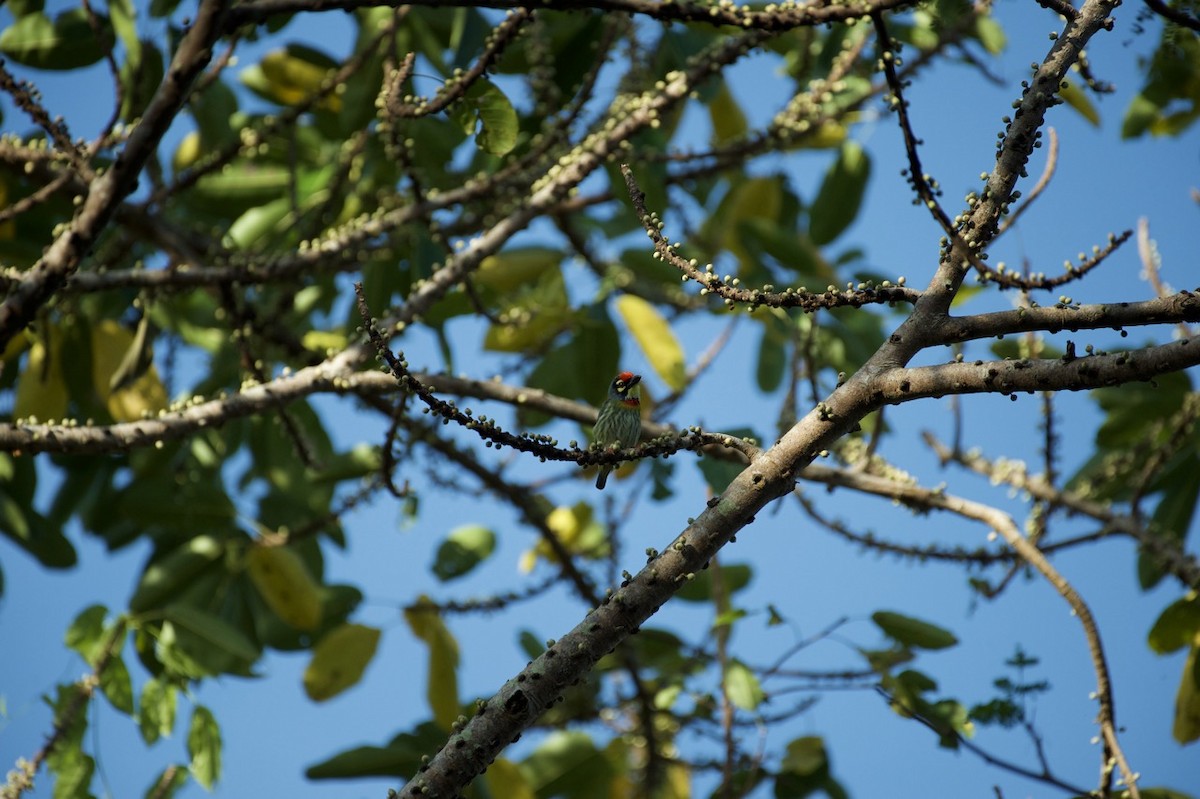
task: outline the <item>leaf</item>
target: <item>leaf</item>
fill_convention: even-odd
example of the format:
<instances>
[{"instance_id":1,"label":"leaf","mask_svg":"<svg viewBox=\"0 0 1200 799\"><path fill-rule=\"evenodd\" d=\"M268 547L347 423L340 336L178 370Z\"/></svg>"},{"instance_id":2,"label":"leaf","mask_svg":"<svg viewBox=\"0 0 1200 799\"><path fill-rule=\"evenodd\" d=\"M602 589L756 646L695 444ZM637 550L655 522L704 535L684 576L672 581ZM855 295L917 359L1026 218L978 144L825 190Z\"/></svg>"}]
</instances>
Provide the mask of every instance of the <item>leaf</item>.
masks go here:
<instances>
[{"instance_id":1,"label":"leaf","mask_svg":"<svg viewBox=\"0 0 1200 799\"><path fill-rule=\"evenodd\" d=\"M714 96L707 106L713 131L713 140L715 144L722 144L741 137L746 134L748 127L745 116L729 89L727 82L722 79Z\"/></svg>"},{"instance_id":2,"label":"leaf","mask_svg":"<svg viewBox=\"0 0 1200 799\"><path fill-rule=\"evenodd\" d=\"M1168 654L1188 646L1200 646L1200 597L1192 595L1176 601L1167 607L1155 621L1148 635L1148 643L1151 650L1158 654Z\"/></svg>"},{"instance_id":3,"label":"leaf","mask_svg":"<svg viewBox=\"0 0 1200 799\"><path fill-rule=\"evenodd\" d=\"M178 690L174 684L158 678L152 678L143 685L136 716L138 729L145 743L149 745L171 734L174 728Z\"/></svg>"},{"instance_id":4,"label":"leaf","mask_svg":"<svg viewBox=\"0 0 1200 799\"><path fill-rule=\"evenodd\" d=\"M492 796L507 799L536 799L536 795L517 764L510 760L503 758L498 758L489 765L483 777L485 785Z\"/></svg>"},{"instance_id":5,"label":"leaf","mask_svg":"<svg viewBox=\"0 0 1200 799\"><path fill-rule=\"evenodd\" d=\"M687 384L686 364L683 350L665 318L661 316L653 305L639 297L629 294L622 294L616 299L617 309L629 331L633 335L656 374L674 391L682 390Z\"/></svg>"},{"instance_id":6,"label":"leaf","mask_svg":"<svg viewBox=\"0 0 1200 799\"><path fill-rule=\"evenodd\" d=\"M379 629L358 624L345 624L324 635L314 648L312 658L304 674L303 681L306 694L315 702L326 701L358 683L376 652L381 633Z\"/></svg>"},{"instance_id":7,"label":"leaf","mask_svg":"<svg viewBox=\"0 0 1200 799\"><path fill-rule=\"evenodd\" d=\"M300 106L317 94L326 78L337 66L334 60L313 48L291 42L283 49L274 50L264 55L259 64L243 70L239 77L240 81L252 91L267 100L283 106ZM340 112L342 101L336 92L327 92L316 104L316 108L335 113Z\"/></svg>"},{"instance_id":8,"label":"leaf","mask_svg":"<svg viewBox=\"0 0 1200 799\"><path fill-rule=\"evenodd\" d=\"M975 35L986 51L993 55L998 55L1004 51L1007 43L1007 39L1003 28L993 15L979 15L975 21Z\"/></svg>"},{"instance_id":9,"label":"leaf","mask_svg":"<svg viewBox=\"0 0 1200 799\"><path fill-rule=\"evenodd\" d=\"M817 195L810 208L809 234L814 244L821 246L834 241L857 217L869 178L871 166L869 156L857 142L849 141L842 145L837 159L827 172Z\"/></svg>"},{"instance_id":10,"label":"leaf","mask_svg":"<svg viewBox=\"0 0 1200 799\"><path fill-rule=\"evenodd\" d=\"M756 380L759 387L764 393L770 393L776 390L782 382L787 364L787 337L781 333L779 325L773 323L773 319L767 318L763 325L762 337L760 341L756 374Z\"/></svg>"},{"instance_id":11,"label":"leaf","mask_svg":"<svg viewBox=\"0 0 1200 799\"><path fill-rule=\"evenodd\" d=\"M416 727L413 732L405 732L396 736L385 746L362 746L344 751L306 769L305 776L311 779L339 779L370 776L406 777L415 774L422 764L422 758L445 742L445 734L436 724L425 722Z\"/></svg>"},{"instance_id":12,"label":"leaf","mask_svg":"<svg viewBox=\"0 0 1200 799\"><path fill-rule=\"evenodd\" d=\"M111 46L112 40L107 17L96 15L105 38L98 40L83 8L75 8L58 15L53 21L41 11L22 16L0 33L0 51L17 63L43 70L71 70L97 63L103 56L106 47Z\"/></svg>"},{"instance_id":13,"label":"leaf","mask_svg":"<svg viewBox=\"0 0 1200 799\"><path fill-rule=\"evenodd\" d=\"M494 156L503 156L515 147L519 130L519 122L515 109L505 94L491 82L485 79L475 81L452 111L452 115L467 135L475 135L477 148Z\"/></svg>"},{"instance_id":14,"label":"leaf","mask_svg":"<svg viewBox=\"0 0 1200 799\"><path fill-rule=\"evenodd\" d=\"M46 700L54 710L55 726L57 742L46 759L49 770L55 777L53 795L55 799L91 799L89 789L95 769L95 760L82 750L82 741L88 727L88 708L87 697L81 684L77 683L69 685L59 685L54 700Z\"/></svg>"},{"instance_id":15,"label":"leaf","mask_svg":"<svg viewBox=\"0 0 1200 799\"><path fill-rule=\"evenodd\" d=\"M1189 467L1170 475L1164 486L1164 493L1152 516L1150 528L1155 535L1163 539L1165 545L1182 547L1194 516L1200 491L1200 459L1189 453ZM1149 550L1141 549L1138 556L1137 571L1140 585L1144 591L1152 588L1165 576L1167 564Z\"/></svg>"},{"instance_id":16,"label":"leaf","mask_svg":"<svg viewBox=\"0 0 1200 799\"><path fill-rule=\"evenodd\" d=\"M187 748L191 760L189 769L193 777L206 789L211 791L220 777L221 771L222 743L219 728L213 714L205 706L197 705L193 712L187 742Z\"/></svg>"},{"instance_id":17,"label":"leaf","mask_svg":"<svg viewBox=\"0 0 1200 799\"><path fill-rule=\"evenodd\" d=\"M167 555L150 563L144 571L129 605L131 612L140 613L161 607L165 602L179 594L202 572L225 553L225 543L212 536L200 535L184 543Z\"/></svg>"},{"instance_id":18,"label":"leaf","mask_svg":"<svg viewBox=\"0 0 1200 799\"><path fill-rule=\"evenodd\" d=\"M544 271L539 278L504 296L499 316L500 324L493 324L488 327L484 343L485 348L494 351L519 353L535 347L541 348L569 324L573 316L561 269Z\"/></svg>"},{"instance_id":19,"label":"leaf","mask_svg":"<svg viewBox=\"0 0 1200 799\"><path fill-rule=\"evenodd\" d=\"M587 734L580 732L554 732L549 735L534 752L519 765L528 783L539 797L567 796L606 797L614 776L613 766Z\"/></svg>"},{"instance_id":20,"label":"leaf","mask_svg":"<svg viewBox=\"0 0 1200 799\"><path fill-rule=\"evenodd\" d=\"M261 205L247 209L231 224L226 233L225 245L238 251L253 251L260 242L269 242L271 235L285 229L284 223L292 214L292 200L288 197L280 197Z\"/></svg>"},{"instance_id":21,"label":"leaf","mask_svg":"<svg viewBox=\"0 0 1200 799\"><path fill-rule=\"evenodd\" d=\"M1177 693L1172 731L1173 736L1178 743L1186 744L1200 739L1200 662L1198 658L1200 647L1193 645L1190 650L1183 669Z\"/></svg>"},{"instance_id":22,"label":"leaf","mask_svg":"<svg viewBox=\"0 0 1200 799\"><path fill-rule=\"evenodd\" d=\"M429 650L427 681L427 698L435 720L444 730L450 730L460 711L458 695L457 672L459 653L457 642L428 598L423 595L418 598L418 607L404 610L404 617L414 635L424 642Z\"/></svg>"},{"instance_id":23,"label":"leaf","mask_svg":"<svg viewBox=\"0 0 1200 799\"><path fill-rule=\"evenodd\" d=\"M260 655L260 650L238 629L222 618L189 605L175 604L163 608L163 616L178 627L195 637L198 643L202 644L210 654L228 656L246 663L253 663Z\"/></svg>"},{"instance_id":24,"label":"leaf","mask_svg":"<svg viewBox=\"0 0 1200 799\"><path fill-rule=\"evenodd\" d=\"M118 653L110 659L100 675L100 687L105 696L116 710L129 715L134 711L132 679L125 663Z\"/></svg>"},{"instance_id":25,"label":"leaf","mask_svg":"<svg viewBox=\"0 0 1200 799\"><path fill-rule=\"evenodd\" d=\"M749 668L739 661L735 660L730 662L725 671L723 681L723 686L732 704L740 709L750 711L756 709L763 701L765 696L757 676Z\"/></svg>"},{"instance_id":26,"label":"leaf","mask_svg":"<svg viewBox=\"0 0 1200 799\"><path fill-rule=\"evenodd\" d=\"M489 557L495 549L496 539L495 533L491 529L478 525L466 525L457 528L447 535L439 547L431 570L439 580L444 582L464 576Z\"/></svg>"},{"instance_id":27,"label":"leaf","mask_svg":"<svg viewBox=\"0 0 1200 799\"><path fill-rule=\"evenodd\" d=\"M251 581L270 609L286 623L299 630L313 630L320 624L322 611L319 588L298 554L289 547L256 545L249 550L246 557L247 570Z\"/></svg>"},{"instance_id":28,"label":"leaf","mask_svg":"<svg viewBox=\"0 0 1200 799\"><path fill-rule=\"evenodd\" d=\"M151 364L136 378L123 387L113 389L112 376L118 373L126 354L135 344L135 335L113 320L105 319L92 327L92 369L93 387L97 394L104 402L113 419L119 422L137 421L167 408L166 390L159 377L155 366Z\"/></svg>"},{"instance_id":29,"label":"leaf","mask_svg":"<svg viewBox=\"0 0 1200 799\"><path fill-rule=\"evenodd\" d=\"M145 799L172 799L180 789L186 785L190 776L187 768L176 764L166 766L143 795Z\"/></svg>"},{"instance_id":30,"label":"leaf","mask_svg":"<svg viewBox=\"0 0 1200 799\"><path fill-rule=\"evenodd\" d=\"M571 506L557 506L546 515L546 525L555 536L560 546L568 553L594 559L604 557L611 551L605 526L595 517L594 509L589 503L581 501ZM543 539L525 553L523 572L531 570L539 558L553 564L558 563L559 559L555 549Z\"/></svg>"},{"instance_id":31,"label":"leaf","mask_svg":"<svg viewBox=\"0 0 1200 799\"><path fill-rule=\"evenodd\" d=\"M712 569L706 569L696 573L694 578L685 583L675 594L678 599L690 602L712 602L713 595ZM753 578L753 568L747 564L722 564L720 568L722 590L726 596L730 596L748 586Z\"/></svg>"},{"instance_id":32,"label":"leaf","mask_svg":"<svg viewBox=\"0 0 1200 799\"><path fill-rule=\"evenodd\" d=\"M884 634L903 645L924 649L935 650L948 648L957 644L958 640L952 633L936 625L911 617L892 612L876 611L871 618Z\"/></svg>"},{"instance_id":33,"label":"leaf","mask_svg":"<svg viewBox=\"0 0 1200 799\"><path fill-rule=\"evenodd\" d=\"M1121 137L1125 139L1140 138L1160 116L1160 110L1158 106L1143 94L1139 93L1133 97L1122 122Z\"/></svg>"},{"instance_id":34,"label":"leaf","mask_svg":"<svg viewBox=\"0 0 1200 799\"><path fill-rule=\"evenodd\" d=\"M36 419L43 422L65 418L68 408L68 392L66 383L63 377L61 356L62 338L58 328L50 326L45 334L50 341L49 348L40 338L33 342L18 379L12 413L15 419Z\"/></svg>"},{"instance_id":35,"label":"leaf","mask_svg":"<svg viewBox=\"0 0 1200 799\"><path fill-rule=\"evenodd\" d=\"M104 622L107 615L107 608L99 603L82 610L75 618L66 632L65 642L68 647L80 654L89 665L94 665L101 653L101 648L105 638L105 627Z\"/></svg>"},{"instance_id":36,"label":"leaf","mask_svg":"<svg viewBox=\"0 0 1200 799\"><path fill-rule=\"evenodd\" d=\"M477 285L499 293L509 292L538 279L547 273L559 268L563 258L562 251L541 247L528 247L507 250L483 259L473 277Z\"/></svg>"},{"instance_id":37,"label":"leaf","mask_svg":"<svg viewBox=\"0 0 1200 799\"><path fill-rule=\"evenodd\" d=\"M1100 117L1094 105L1088 97L1075 82L1064 80L1065 87L1061 87L1058 93L1060 98L1076 111L1094 127L1100 127Z\"/></svg>"}]
</instances>

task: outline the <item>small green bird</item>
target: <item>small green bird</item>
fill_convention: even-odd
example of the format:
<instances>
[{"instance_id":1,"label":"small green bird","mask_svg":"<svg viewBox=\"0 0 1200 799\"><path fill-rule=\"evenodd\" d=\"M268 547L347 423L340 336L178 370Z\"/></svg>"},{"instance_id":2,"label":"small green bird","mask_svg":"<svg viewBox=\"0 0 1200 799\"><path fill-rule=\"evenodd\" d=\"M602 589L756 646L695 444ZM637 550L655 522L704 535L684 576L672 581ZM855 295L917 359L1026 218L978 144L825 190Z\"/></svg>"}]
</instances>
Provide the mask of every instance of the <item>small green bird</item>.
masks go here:
<instances>
[{"instance_id":1,"label":"small green bird","mask_svg":"<svg viewBox=\"0 0 1200 799\"><path fill-rule=\"evenodd\" d=\"M641 428L639 375L628 372L619 372L610 385L607 398L600 408L594 430L594 445L604 449L615 445L622 449L634 446L638 443ZM603 489L614 465L602 465L596 481L596 489Z\"/></svg>"}]
</instances>

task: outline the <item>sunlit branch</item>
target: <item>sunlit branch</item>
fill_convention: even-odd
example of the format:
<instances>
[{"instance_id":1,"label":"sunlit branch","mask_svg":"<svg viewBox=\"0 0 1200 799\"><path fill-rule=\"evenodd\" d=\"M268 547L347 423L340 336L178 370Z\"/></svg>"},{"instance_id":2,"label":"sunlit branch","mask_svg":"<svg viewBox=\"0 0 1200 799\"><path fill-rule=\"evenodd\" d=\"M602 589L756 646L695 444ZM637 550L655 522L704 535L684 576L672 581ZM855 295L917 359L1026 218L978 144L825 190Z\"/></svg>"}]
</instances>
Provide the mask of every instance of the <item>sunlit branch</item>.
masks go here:
<instances>
[{"instance_id":1,"label":"sunlit branch","mask_svg":"<svg viewBox=\"0 0 1200 799\"><path fill-rule=\"evenodd\" d=\"M946 318L943 325L934 329L933 342L945 344L1029 332L1061 333L1085 330L1120 329L1128 327L1200 321L1200 293L1182 291L1165 297L1137 302L1119 302L1083 305L1058 304L1053 306L1022 307L1013 310Z\"/></svg>"},{"instance_id":2,"label":"sunlit branch","mask_svg":"<svg viewBox=\"0 0 1200 799\"><path fill-rule=\"evenodd\" d=\"M746 305L752 311L760 307L798 308L809 313L819 310L841 307L859 307L870 304L902 302L914 303L919 296L917 292L885 281L879 286L862 284L842 290L832 286L822 293L810 292L803 288L775 292L770 284L760 289L744 289L739 287L740 280L727 277L723 278L714 273L710 264L703 269L699 268L694 260L684 259L675 252L675 247L663 233L658 213L646 210L645 193L641 191L628 164L622 164L621 168L632 203L642 225L653 244L656 257L679 269L683 276L699 284L701 296L712 293L724 299L728 307L732 308L739 304Z\"/></svg>"}]
</instances>

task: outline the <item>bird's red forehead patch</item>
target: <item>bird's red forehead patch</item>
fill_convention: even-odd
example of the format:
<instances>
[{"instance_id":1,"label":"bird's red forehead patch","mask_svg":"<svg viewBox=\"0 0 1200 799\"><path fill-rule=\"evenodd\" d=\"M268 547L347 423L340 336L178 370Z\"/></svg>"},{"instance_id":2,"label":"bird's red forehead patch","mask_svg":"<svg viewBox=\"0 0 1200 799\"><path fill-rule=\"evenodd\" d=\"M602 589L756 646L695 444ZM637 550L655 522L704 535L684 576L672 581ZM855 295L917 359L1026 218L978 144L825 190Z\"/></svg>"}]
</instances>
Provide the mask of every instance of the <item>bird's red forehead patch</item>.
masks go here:
<instances>
[{"instance_id":1,"label":"bird's red forehead patch","mask_svg":"<svg viewBox=\"0 0 1200 799\"><path fill-rule=\"evenodd\" d=\"M630 382L635 376L632 372L624 371L618 374L617 377L621 382L626 383Z\"/></svg>"}]
</instances>

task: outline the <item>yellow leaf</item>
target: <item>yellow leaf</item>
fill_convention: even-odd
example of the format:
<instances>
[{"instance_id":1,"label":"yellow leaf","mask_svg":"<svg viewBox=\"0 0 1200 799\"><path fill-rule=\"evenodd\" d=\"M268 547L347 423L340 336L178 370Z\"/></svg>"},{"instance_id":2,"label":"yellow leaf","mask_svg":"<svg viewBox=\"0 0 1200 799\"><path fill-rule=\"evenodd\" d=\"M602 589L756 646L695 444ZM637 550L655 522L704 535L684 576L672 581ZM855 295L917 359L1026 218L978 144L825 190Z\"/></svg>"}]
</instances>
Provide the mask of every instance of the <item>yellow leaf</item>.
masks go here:
<instances>
[{"instance_id":1,"label":"yellow leaf","mask_svg":"<svg viewBox=\"0 0 1200 799\"><path fill-rule=\"evenodd\" d=\"M536 793L530 785L518 765L507 759L500 758L489 765L484 775L484 780L490 794L494 797L504 797L504 799L535 799Z\"/></svg>"},{"instance_id":2,"label":"yellow leaf","mask_svg":"<svg viewBox=\"0 0 1200 799\"><path fill-rule=\"evenodd\" d=\"M92 328L92 373L94 390L104 401L109 413L119 422L133 421L155 414L167 406L166 392L153 364L127 385L114 391L110 386L112 375L118 371L129 348L134 345L134 335L114 320L103 320Z\"/></svg>"},{"instance_id":3,"label":"yellow leaf","mask_svg":"<svg viewBox=\"0 0 1200 799\"><path fill-rule=\"evenodd\" d=\"M581 501L572 506L558 506L546 516L547 527L552 531L565 550L588 557L602 557L608 552L607 535L604 526L595 519L593 508L587 503ZM520 567L526 573L532 570L538 557L550 563L559 563L558 558L550 544L543 540L522 556Z\"/></svg>"},{"instance_id":4,"label":"yellow leaf","mask_svg":"<svg viewBox=\"0 0 1200 799\"><path fill-rule=\"evenodd\" d=\"M1175 739L1181 744L1187 744L1200 739L1200 687L1197 683L1197 658L1200 648L1193 645L1185 662L1176 700L1175 713L1172 732Z\"/></svg>"},{"instance_id":5,"label":"yellow leaf","mask_svg":"<svg viewBox=\"0 0 1200 799\"><path fill-rule=\"evenodd\" d=\"M379 629L357 624L343 624L322 637L313 650L313 656L303 676L303 682L306 693L311 699L318 702L327 700L357 683L375 654L381 633Z\"/></svg>"},{"instance_id":6,"label":"yellow leaf","mask_svg":"<svg viewBox=\"0 0 1200 799\"><path fill-rule=\"evenodd\" d=\"M681 390L687 383L685 358L682 348L667 322L650 303L636 296L625 294L617 298L617 308L627 327L638 343L650 364L661 379L673 390Z\"/></svg>"},{"instance_id":7,"label":"yellow leaf","mask_svg":"<svg viewBox=\"0 0 1200 799\"><path fill-rule=\"evenodd\" d=\"M539 279L550 270L559 268L562 258L562 253L556 249L531 247L506 251L483 259L474 277L478 285L501 293L511 291Z\"/></svg>"},{"instance_id":8,"label":"yellow leaf","mask_svg":"<svg viewBox=\"0 0 1200 799\"><path fill-rule=\"evenodd\" d=\"M26 418L35 417L42 422L62 419L66 414L68 406L67 388L62 374L61 353L62 336L58 329L52 327L47 332L49 347L40 339L34 341L18 380L13 412L15 418Z\"/></svg>"},{"instance_id":9,"label":"yellow leaf","mask_svg":"<svg viewBox=\"0 0 1200 799\"><path fill-rule=\"evenodd\" d=\"M278 101L285 105L299 105L317 92L325 78L332 70L305 58L302 53L282 49L269 52L260 63L260 67ZM341 107L341 98L332 92L318 100L317 107L337 113Z\"/></svg>"},{"instance_id":10,"label":"yellow leaf","mask_svg":"<svg viewBox=\"0 0 1200 799\"><path fill-rule=\"evenodd\" d=\"M319 589L298 555L293 551L284 547L259 545L252 548L247 555L247 567L250 579L270 609L291 627L301 630L313 630L320 624L322 612Z\"/></svg>"},{"instance_id":11,"label":"yellow leaf","mask_svg":"<svg viewBox=\"0 0 1200 799\"><path fill-rule=\"evenodd\" d=\"M460 711L457 681L457 669L459 661L459 652L457 642L427 596L422 595L418 600L418 605L430 605L429 609L418 608L404 610L404 617L413 633L429 647L427 698L435 720L444 730L450 730Z\"/></svg>"},{"instance_id":12,"label":"yellow leaf","mask_svg":"<svg viewBox=\"0 0 1200 799\"><path fill-rule=\"evenodd\" d=\"M202 154L200 133L196 131L191 131L180 142L173 156L172 165L175 172L179 172L193 165Z\"/></svg>"},{"instance_id":13,"label":"yellow leaf","mask_svg":"<svg viewBox=\"0 0 1200 799\"><path fill-rule=\"evenodd\" d=\"M310 330L302 336L301 343L306 349L323 353L331 350L339 351L345 348L348 343L347 337L344 333L333 331Z\"/></svg>"},{"instance_id":14,"label":"yellow leaf","mask_svg":"<svg viewBox=\"0 0 1200 799\"><path fill-rule=\"evenodd\" d=\"M1100 127L1100 118L1098 112L1088 97L1074 81L1064 81L1066 88L1059 89L1059 97L1075 110L1094 127Z\"/></svg>"}]
</instances>

